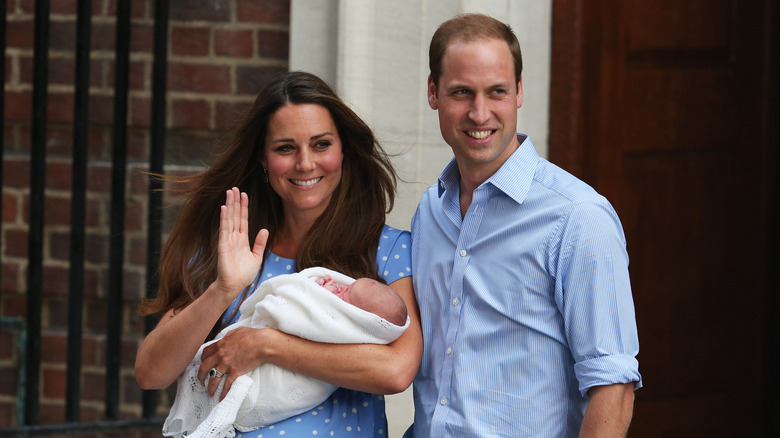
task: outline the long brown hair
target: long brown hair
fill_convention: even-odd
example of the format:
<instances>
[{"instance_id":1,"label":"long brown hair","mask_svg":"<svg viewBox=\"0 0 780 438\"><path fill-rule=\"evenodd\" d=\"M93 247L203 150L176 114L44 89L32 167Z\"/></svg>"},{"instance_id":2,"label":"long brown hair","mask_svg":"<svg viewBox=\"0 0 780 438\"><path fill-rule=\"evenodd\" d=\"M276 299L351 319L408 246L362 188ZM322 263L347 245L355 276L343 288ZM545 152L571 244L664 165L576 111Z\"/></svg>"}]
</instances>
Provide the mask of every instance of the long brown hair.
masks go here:
<instances>
[{"instance_id":1,"label":"long brown hair","mask_svg":"<svg viewBox=\"0 0 780 438\"><path fill-rule=\"evenodd\" d=\"M266 180L261 164L269 120L277 110L288 104L316 104L328 109L338 130L343 149L342 178L333 195L328 207L308 232L295 259L299 270L314 266L322 266L342 272L354 278L367 277L380 280L376 266L376 252L386 213L392 209L395 195L397 175L387 155L378 143L371 129L317 76L303 72L290 72L282 75L269 84L257 97L245 118L232 136L225 150L210 168L196 175L165 179L187 183L195 188L183 192L184 200L175 225L163 249L160 264L160 287L156 297L142 302L139 311L143 315L184 308L192 302L216 279L219 218L220 206L224 204L226 190L234 186L247 193L250 201L249 234L252 243L260 229L265 228L270 232L267 248L271 248L284 219L281 199Z\"/></svg>"}]
</instances>

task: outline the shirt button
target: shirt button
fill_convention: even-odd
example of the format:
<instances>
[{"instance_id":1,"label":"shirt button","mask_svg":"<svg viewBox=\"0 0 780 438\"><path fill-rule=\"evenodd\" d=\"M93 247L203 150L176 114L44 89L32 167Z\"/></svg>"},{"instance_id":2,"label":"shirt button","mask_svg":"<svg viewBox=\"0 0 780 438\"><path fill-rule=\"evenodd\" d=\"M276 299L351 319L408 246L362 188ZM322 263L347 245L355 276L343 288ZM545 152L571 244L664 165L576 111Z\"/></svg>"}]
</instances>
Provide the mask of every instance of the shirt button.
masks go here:
<instances>
[{"instance_id":1,"label":"shirt button","mask_svg":"<svg viewBox=\"0 0 780 438\"><path fill-rule=\"evenodd\" d=\"M440 402L442 406L447 404L447 400L446 397L443 397Z\"/></svg>"},{"instance_id":2,"label":"shirt button","mask_svg":"<svg viewBox=\"0 0 780 438\"><path fill-rule=\"evenodd\" d=\"M463 257L465 257L467 254L466 250L461 250L460 252L460 256Z\"/></svg>"},{"instance_id":3,"label":"shirt button","mask_svg":"<svg viewBox=\"0 0 780 438\"><path fill-rule=\"evenodd\" d=\"M452 347L448 347L446 351L447 356L448 355L451 355L453 350Z\"/></svg>"},{"instance_id":4,"label":"shirt button","mask_svg":"<svg viewBox=\"0 0 780 438\"><path fill-rule=\"evenodd\" d=\"M458 305L460 301L458 297L455 297L452 302L454 306L457 306Z\"/></svg>"}]
</instances>

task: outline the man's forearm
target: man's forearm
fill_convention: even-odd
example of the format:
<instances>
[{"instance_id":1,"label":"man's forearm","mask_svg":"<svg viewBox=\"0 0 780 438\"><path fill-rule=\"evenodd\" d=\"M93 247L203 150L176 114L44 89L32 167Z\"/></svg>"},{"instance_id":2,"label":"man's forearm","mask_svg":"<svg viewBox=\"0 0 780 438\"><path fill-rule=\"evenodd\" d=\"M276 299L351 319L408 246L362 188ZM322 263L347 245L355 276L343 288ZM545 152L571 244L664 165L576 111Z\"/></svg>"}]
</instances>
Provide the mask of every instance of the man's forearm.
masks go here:
<instances>
[{"instance_id":1,"label":"man's forearm","mask_svg":"<svg viewBox=\"0 0 780 438\"><path fill-rule=\"evenodd\" d=\"M633 389L633 383L628 383L594 387L589 390L589 402L580 432L580 438L626 437L633 413L634 394Z\"/></svg>"}]
</instances>

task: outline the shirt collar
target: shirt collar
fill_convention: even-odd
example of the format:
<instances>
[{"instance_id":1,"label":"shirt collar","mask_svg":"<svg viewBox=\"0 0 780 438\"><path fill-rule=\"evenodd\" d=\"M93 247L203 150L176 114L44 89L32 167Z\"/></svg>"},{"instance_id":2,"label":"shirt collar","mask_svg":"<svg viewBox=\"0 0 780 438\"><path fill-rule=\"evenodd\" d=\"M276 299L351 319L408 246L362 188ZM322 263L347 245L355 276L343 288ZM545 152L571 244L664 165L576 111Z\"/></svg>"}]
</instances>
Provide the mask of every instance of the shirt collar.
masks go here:
<instances>
[{"instance_id":1,"label":"shirt collar","mask_svg":"<svg viewBox=\"0 0 780 438\"><path fill-rule=\"evenodd\" d=\"M497 171L480 186L491 184L519 203L523 202L529 190L534 177L539 157L530 139L524 134L518 133L517 137L520 144L518 148ZM453 158L439 176L438 194L439 198L447 191L459 188L459 172L456 160Z\"/></svg>"}]
</instances>

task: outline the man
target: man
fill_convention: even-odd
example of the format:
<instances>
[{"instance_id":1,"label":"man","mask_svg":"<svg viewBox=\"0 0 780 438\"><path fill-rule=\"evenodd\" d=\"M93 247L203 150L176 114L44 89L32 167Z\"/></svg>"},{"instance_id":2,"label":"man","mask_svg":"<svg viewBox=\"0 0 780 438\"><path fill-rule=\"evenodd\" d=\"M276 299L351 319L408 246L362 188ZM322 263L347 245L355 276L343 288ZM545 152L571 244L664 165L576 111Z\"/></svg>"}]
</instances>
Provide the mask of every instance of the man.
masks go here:
<instances>
[{"instance_id":1,"label":"man","mask_svg":"<svg viewBox=\"0 0 780 438\"><path fill-rule=\"evenodd\" d=\"M428 102L438 113L442 136L454 151L454 158L441 174L439 182L423 195L412 223L412 253L415 290L422 317L424 348L422 363L414 383L415 421L407 436L423 437L526 436L551 437L602 437L625 436L633 411L633 391L642 385L637 363L638 343L624 235L618 217L608 201L584 183L537 155L529 138L516 132L517 110L523 102L521 74L522 63L518 41L508 26L487 16L470 14L456 17L441 25L431 41Z\"/></svg>"}]
</instances>

